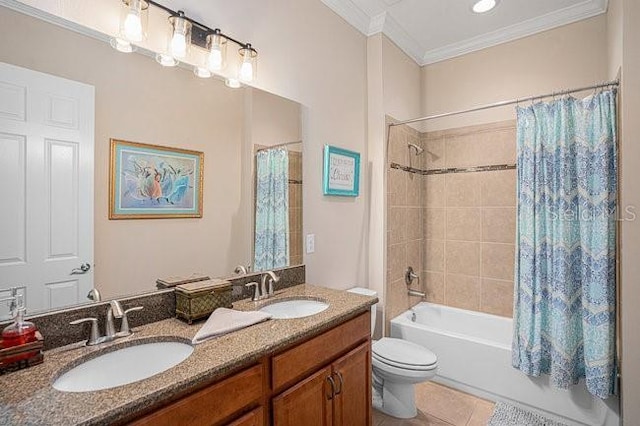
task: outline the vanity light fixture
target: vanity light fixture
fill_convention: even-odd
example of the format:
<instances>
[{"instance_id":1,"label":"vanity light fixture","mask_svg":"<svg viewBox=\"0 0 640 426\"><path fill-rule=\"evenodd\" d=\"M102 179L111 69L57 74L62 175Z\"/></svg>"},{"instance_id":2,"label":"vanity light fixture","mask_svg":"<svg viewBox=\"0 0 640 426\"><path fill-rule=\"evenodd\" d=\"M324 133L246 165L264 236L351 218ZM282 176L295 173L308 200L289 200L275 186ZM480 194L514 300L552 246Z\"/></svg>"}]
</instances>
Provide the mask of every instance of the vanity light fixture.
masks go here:
<instances>
[{"instance_id":1,"label":"vanity light fixture","mask_svg":"<svg viewBox=\"0 0 640 426\"><path fill-rule=\"evenodd\" d=\"M472 8L473 12L480 14L483 13L487 12L493 9L497 4L497 0L478 0L473 6Z\"/></svg>"},{"instance_id":2,"label":"vanity light fixture","mask_svg":"<svg viewBox=\"0 0 640 426\"><path fill-rule=\"evenodd\" d=\"M212 77L212 73L207 67L203 67L197 66L195 67L194 68L194 73L197 77L202 78L208 78Z\"/></svg>"},{"instance_id":3,"label":"vanity light fixture","mask_svg":"<svg viewBox=\"0 0 640 426\"><path fill-rule=\"evenodd\" d=\"M169 17L171 36L169 39L169 43L167 47L167 53L176 59L182 59L186 57L191 45L191 34L192 24L184 16L184 12L178 10L178 15Z\"/></svg>"},{"instance_id":4,"label":"vanity light fixture","mask_svg":"<svg viewBox=\"0 0 640 426\"><path fill-rule=\"evenodd\" d=\"M119 51L128 53L135 50L135 45L147 39L148 6L153 6L162 10L168 14L167 44L165 50L156 54L156 61L161 65L167 67L176 66L180 60L187 60L192 47L203 49L203 58L194 68L194 73L197 77L204 78L210 77L215 73L219 73L226 67L227 57L227 46L230 41L239 47L239 58L233 62L235 69L226 80L225 84L229 87L236 88L241 87L241 82L248 83L255 81L257 74L257 50L249 43L243 43L225 34L219 29L213 29L186 16L183 11L175 11L152 0L119 0L122 9L120 19L119 32L111 41L111 46Z\"/></svg>"},{"instance_id":5,"label":"vanity light fixture","mask_svg":"<svg viewBox=\"0 0 640 426\"><path fill-rule=\"evenodd\" d=\"M249 43L243 47L239 49L239 53L242 58L242 62L239 69L238 78L240 81L248 83L252 82L256 76L256 64L257 52L252 47Z\"/></svg>"},{"instance_id":6,"label":"vanity light fixture","mask_svg":"<svg viewBox=\"0 0 640 426\"><path fill-rule=\"evenodd\" d=\"M240 88L241 86L241 84L239 80L234 78L226 78L225 83L226 86L230 88Z\"/></svg>"}]
</instances>

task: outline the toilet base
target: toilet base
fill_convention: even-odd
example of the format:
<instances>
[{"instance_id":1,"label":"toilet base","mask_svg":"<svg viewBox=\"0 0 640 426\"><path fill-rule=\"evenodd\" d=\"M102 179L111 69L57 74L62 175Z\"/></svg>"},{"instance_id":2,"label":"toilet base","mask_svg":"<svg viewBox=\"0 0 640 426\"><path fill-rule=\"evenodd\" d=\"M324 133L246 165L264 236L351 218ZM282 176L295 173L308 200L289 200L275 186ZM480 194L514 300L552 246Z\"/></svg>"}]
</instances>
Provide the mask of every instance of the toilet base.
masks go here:
<instances>
[{"instance_id":1,"label":"toilet base","mask_svg":"<svg viewBox=\"0 0 640 426\"><path fill-rule=\"evenodd\" d=\"M415 402L415 389L414 384L400 383L392 383L386 380L383 385L382 406L379 410L388 415L402 419L408 419L416 417L417 413Z\"/></svg>"}]
</instances>

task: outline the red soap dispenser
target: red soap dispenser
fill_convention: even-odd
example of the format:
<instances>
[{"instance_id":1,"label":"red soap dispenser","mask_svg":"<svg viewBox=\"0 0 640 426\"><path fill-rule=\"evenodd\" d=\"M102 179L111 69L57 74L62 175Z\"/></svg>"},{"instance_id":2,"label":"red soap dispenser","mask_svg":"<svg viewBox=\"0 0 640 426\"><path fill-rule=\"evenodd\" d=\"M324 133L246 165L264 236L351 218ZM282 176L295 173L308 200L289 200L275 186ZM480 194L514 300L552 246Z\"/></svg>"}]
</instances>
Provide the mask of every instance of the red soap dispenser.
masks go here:
<instances>
[{"instance_id":1,"label":"red soap dispenser","mask_svg":"<svg viewBox=\"0 0 640 426\"><path fill-rule=\"evenodd\" d=\"M37 330L36 326L32 323L24 320L24 315L26 311L23 301L23 296L19 294L14 296L15 302L14 322L2 330L2 339L0 342L2 349L7 349L33 342L38 341L36 334ZM4 360L4 363L10 363L23 360L28 359L39 354L38 350L33 352L21 353Z\"/></svg>"}]
</instances>

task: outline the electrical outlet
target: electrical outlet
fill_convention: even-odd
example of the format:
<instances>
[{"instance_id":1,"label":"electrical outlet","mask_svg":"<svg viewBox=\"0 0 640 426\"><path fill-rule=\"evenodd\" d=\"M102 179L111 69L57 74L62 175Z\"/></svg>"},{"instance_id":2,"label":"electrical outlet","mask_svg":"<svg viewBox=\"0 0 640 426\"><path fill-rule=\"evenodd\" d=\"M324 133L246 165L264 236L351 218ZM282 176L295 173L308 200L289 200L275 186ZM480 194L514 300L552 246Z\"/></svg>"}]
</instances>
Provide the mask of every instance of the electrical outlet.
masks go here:
<instances>
[{"instance_id":1,"label":"electrical outlet","mask_svg":"<svg viewBox=\"0 0 640 426\"><path fill-rule=\"evenodd\" d=\"M307 234L306 239L306 254L310 254L315 252L315 235L313 234Z\"/></svg>"}]
</instances>

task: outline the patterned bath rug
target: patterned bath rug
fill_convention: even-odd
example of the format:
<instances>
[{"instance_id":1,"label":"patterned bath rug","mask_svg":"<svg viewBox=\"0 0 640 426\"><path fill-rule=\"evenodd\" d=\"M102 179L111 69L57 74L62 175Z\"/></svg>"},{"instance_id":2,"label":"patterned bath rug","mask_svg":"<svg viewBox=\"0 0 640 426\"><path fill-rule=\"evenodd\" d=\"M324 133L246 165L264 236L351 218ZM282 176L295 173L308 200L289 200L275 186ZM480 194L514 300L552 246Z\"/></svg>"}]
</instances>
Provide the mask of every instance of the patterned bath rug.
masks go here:
<instances>
[{"instance_id":1,"label":"patterned bath rug","mask_svg":"<svg viewBox=\"0 0 640 426\"><path fill-rule=\"evenodd\" d=\"M568 426L566 425L546 418L541 415L533 413L507 403L498 401L495 406L494 411L487 424L487 426Z\"/></svg>"}]
</instances>

